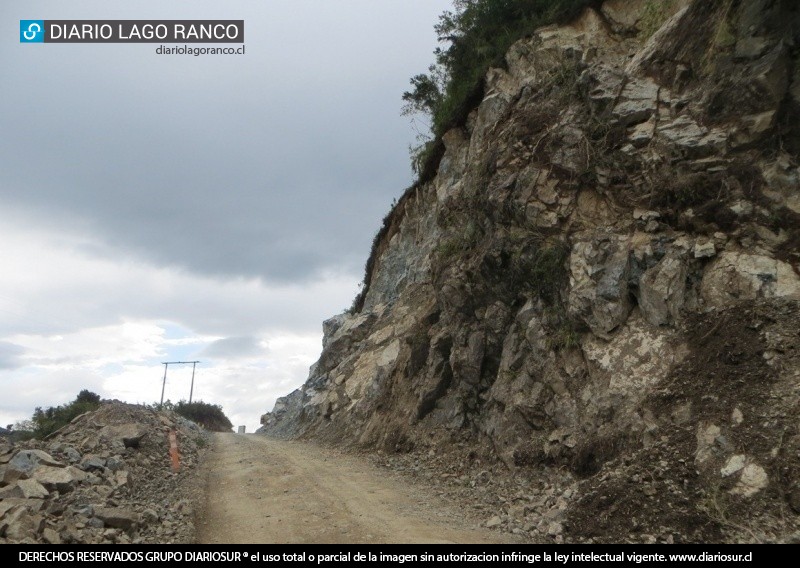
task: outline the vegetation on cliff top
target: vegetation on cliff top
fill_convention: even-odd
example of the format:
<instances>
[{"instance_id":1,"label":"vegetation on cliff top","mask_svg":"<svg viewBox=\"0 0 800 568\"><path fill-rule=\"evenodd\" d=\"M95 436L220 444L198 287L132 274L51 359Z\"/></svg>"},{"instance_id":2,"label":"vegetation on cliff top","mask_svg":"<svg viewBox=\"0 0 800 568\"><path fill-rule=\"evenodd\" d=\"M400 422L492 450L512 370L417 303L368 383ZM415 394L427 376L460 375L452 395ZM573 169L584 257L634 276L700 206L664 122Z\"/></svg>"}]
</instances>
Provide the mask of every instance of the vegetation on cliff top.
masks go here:
<instances>
[{"instance_id":1,"label":"vegetation on cliff top","mask_svg":"<svg viewBox=\"0 0 800 568\"><path fill-rule=\"evenodd\" d=\"M435 63L429 67L428 73L419 74L411 78L411 89L403 94L404 114L425 114L430 120L431 138L413 151L413 166L421 181L425 181L434 175L436 166L442 153L441 138L446 131L463 123L470 111L478 105L483 96L483 78L491 66L503 66L505 53L514 42L533 33L538 27L563 22L577 15L583 8L596 2L592 0L454 0L454 10L443 12L435 29L439 42L445 46L435 49Z\"/></svg>"},{"instance_id":2,"label":"vegetation on cliff top","mask_svg":"<svg viewBox=\"0 0 800 568\"><path fill-rule=\"evenodd\" d=\"M469 113L478 106L484 95L484 77L489 67L503 67L505 53L514 42L532 34L538 28L555 23L562 23L576 16L585 7L598 4L600 0L454 0L454 10L443 12L435 29L439 42L444 44L434 51L435 63L430 66L427 73L419 74L411 78L411 90L405 92L402 97L405 102L403 112L408 115L425 115L429 120L430 134L421 134L422 143L412 150L412 165L418 180L405 190L404 194L384 219L381 227L375 236L366 265L362 288L349 309L349 313L357 313L363 308L375 263L381 244L391 233L395 219L402 215L408 198L419 185L434 178L444 151L442 137L449 129L464 123Z\"/></svg>"}]
</instances>

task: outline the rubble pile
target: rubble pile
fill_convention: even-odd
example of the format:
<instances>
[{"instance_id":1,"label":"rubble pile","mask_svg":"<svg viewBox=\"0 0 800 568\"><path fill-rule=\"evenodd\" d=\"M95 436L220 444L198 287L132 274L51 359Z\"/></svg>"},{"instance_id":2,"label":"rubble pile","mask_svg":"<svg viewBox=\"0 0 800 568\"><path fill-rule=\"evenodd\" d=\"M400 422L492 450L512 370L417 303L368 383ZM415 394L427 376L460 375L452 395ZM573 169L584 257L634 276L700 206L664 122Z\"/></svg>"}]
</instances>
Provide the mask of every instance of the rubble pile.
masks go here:
<instances>
[{"instance_id":1,"label":"rubble pile","mask_svg":"<svg viewBox=\"0 0 800 568\"><path fill-rule=\"evenodd\" d=\"M32 440L16 444L0 439L0 543L88 543L175 543L192 542L194 538L194 508L192 496L197 494L199 453L207 444L207 434L197 425L170 411L158 411L147 407L106 401L95 411L82 415L44 440ZM168 439L170 431L176 431L180 460L179 471L173 472Z\"/></svg>"}]
</instances>

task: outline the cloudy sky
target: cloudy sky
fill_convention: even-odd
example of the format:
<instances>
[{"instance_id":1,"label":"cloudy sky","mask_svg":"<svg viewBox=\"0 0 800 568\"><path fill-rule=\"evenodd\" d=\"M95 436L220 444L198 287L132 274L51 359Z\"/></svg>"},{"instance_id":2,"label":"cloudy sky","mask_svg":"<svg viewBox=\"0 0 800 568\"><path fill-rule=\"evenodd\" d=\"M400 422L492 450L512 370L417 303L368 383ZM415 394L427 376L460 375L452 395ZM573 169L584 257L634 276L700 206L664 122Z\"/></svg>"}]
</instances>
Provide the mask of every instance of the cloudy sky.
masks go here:
<instances>
[{"instance_id":1,"label":"cloudy sky","mask_svg":"<svg viewBox=\"0 0 800 568\"><path fill-rule=\"evenodd\" d=\"M301 385L321 348L321 321L348 307L357 289L372 238L391 202L412 181L407 150L416 133L399 109L409 77L428 68L435 45L434 22L451 3L445 0L198 0L194 2L10 0L0 4L0 59L3 65L0 100L0 426L30 417L34 407L67 403L83 388L131 402L151 402L159 399L164 361L199 359L194 398L221 404L234 423L252 430L278 397ZM156 55L157 44L19 44L19 19L245 19L246 56ZM191 366L170 368L165 397L175 400L188 397Z\"/></svg>"}]
</instances>

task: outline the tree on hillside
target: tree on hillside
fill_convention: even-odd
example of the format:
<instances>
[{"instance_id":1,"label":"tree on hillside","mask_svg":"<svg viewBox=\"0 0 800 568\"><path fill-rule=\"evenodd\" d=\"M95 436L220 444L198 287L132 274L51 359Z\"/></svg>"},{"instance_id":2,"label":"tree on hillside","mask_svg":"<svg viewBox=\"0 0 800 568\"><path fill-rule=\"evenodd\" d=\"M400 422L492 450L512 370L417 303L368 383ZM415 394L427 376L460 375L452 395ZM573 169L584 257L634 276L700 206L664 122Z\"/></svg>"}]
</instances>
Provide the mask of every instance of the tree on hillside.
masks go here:
<instances>
[{"instance_id":1,"label":"tree on hillside","mask_svg":"<svg viewBox=\"0 0 800 568\"><path fill-rule=\"evenodd\" d=\"M434 51L435 61L426 74L419 74L411 78L411 89L403 94L404 114L423 113L431 119L431 134L437 140L449 129L464 121L469 111L481 100L483 89L483 78L490 66L502 66L505 53L512 44L542 26L563 21L574 16L596 0L454 0L454 10L443 12L435 29L441 46ZM416 150L421 154L425 149L424 145Z\"/></svg>"},{"instance_id":2,"label":"tree on hillside","mask_svg":"<svg viewBox=\"0 0 800 568\"><path fill-rule=\"evenodd\" d=\"M81 390L75 400L76 403L80 403L99 404L100 400L100 396L86 389Z\"/></svg>"},{"instance_id":3,"label":"tree on hillside","mask_svg":"<svg viewBox=\"0 0 800 568\"><path fill-rule=\"evenodd\" d=\"M202 426L206 429L212 431L224 432L232 430L233 425L225 414L221 406L207 403L200 401L192 402L180 401L171 407L176 413Z\"/></svg>"},{"instance_id":4,"label":"tree on hillside","mask_svg":"<svg viewBox=\"0 0 800 568\"><path fill-rule=\"evenodd\" d=\"M94 410L99 406L100 400L100 396L90 391L83 389L78 395L75 400L67 404L49 408L36 407L32 419L34 436L38 438L43 438L54 432L67 424L81 414Z\"/></svg>"}]
</instances>

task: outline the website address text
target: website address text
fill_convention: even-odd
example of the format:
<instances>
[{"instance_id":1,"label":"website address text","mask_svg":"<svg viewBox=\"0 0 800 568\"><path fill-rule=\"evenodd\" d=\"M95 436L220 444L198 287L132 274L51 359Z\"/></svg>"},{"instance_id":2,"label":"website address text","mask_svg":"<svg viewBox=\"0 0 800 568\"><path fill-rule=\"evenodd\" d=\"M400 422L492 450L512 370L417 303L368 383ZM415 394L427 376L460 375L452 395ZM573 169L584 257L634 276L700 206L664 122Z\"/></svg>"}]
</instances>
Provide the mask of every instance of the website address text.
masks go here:
<instances>
[{"instance_id":1,"label":"website address text","mask_svg":"<svg viewBox=\"0 0 800 568\"><path fill-rule=\"evenodd\" d=\"M161 45L155 49L156 55L189 55L193 56L210 55L245 55L245 44L238 47L194 47L186 45L178 46L169 46Z\"/></svg>"}]
</instances>

